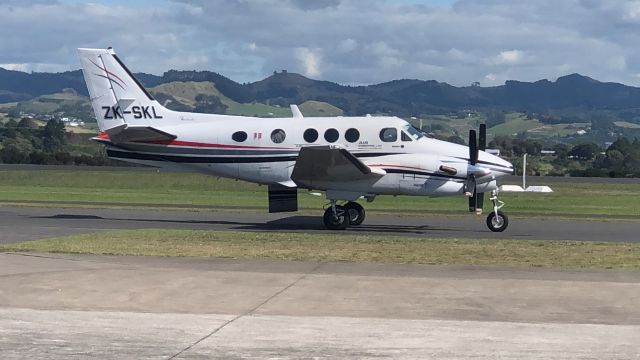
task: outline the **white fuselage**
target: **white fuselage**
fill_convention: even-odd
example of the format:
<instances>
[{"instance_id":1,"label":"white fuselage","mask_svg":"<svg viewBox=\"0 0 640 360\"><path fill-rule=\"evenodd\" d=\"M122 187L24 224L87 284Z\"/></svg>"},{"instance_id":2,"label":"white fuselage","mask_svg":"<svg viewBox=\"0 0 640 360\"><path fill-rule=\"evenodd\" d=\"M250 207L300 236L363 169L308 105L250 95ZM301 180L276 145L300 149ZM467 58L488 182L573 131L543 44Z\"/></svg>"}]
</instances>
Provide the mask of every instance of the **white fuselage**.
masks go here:
<instances>
[{"instance_id":1,"label":"white fuselage","mask_svg":"<svg viewBox=\"0 0 640 360\"><path fill-rule=\"evenodd\" d=\"M439 196L462 194L469 169L469 148L465 146L429 138L411 132L409 123L396 117L321 117L261 118L175 112L163 109L165 125L155 122L156 128L178 136L174 141L141 141L115 144L104 134L95 139L108 145L108 156L117 159L154 166L201 172L213 175L264 184L279 184L326 191L340 191L365 195L392 194ZM328 145L341 145L371 168L384 170L385 175L375 179L344 182L320 182L292 184L291 175L300 147ZM496 156L480 151L477 166L489 170L489 174L477 179L478 192L494 191L497 177L512 174L513 168L510 163ZM383 142L382 129L395 129L396 138L389 136ZM317 139L307 136L314 132L308 129L317 131ZM354 142L354 131L348 129L356 129L359 135ZM337 132L337 138L334 142L330 135ZM392 135L393 130L387 130L386 135ZM448 167L449 171L443 171L442 166ZM328 129L328 140L324 139Z\"/></svg>"}]
</instances>

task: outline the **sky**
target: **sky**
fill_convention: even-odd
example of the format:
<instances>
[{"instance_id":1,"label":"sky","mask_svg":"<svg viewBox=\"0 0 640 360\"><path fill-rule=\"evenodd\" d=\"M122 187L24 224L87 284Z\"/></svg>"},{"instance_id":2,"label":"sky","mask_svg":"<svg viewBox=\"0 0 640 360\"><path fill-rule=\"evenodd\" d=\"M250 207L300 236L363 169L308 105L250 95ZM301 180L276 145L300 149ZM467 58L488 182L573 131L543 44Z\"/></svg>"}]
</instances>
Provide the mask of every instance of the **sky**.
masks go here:
<instances>
[{"instance_id":1,"label":"sky","mask_svg":"<svg viewBox=\"0 0 640 360\"><path fill-rule=\"evenodd\" d=\"M610 81L640 86L640 0L155 0L96 0L89 2L74 0L0 0L0 67L24 71L63 71L80 68L75 49L79 47L113 47L132 71L159 75L170 69L215 71L241 83L260 80L278 70L300 73L311 78L351 85L372 84L398 79L436 80L458 86L479 82L483 86L501 85L507 80L534 81L578 73L603 81Z\"/></svg>"}]
</instances>

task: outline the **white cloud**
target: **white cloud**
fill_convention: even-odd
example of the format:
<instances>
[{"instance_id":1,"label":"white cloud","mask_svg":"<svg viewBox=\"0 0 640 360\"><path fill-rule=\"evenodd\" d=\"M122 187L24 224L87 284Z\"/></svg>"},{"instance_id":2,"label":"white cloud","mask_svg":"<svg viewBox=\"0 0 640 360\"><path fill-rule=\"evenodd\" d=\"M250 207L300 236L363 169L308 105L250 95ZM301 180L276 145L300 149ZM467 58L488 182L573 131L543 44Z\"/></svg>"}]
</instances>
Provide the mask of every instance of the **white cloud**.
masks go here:
<instances>
[{"instance_id":1,"label":"white cloud","mask_svg":"<svg viewBox=\"0 0 640 360\"><path fill-rule=\"evenodd\" d=\"M501 64L514 65L523 61L524 55L523 51L513 49L515 50L501 51L496 58L496 63Z\"/></svg>"},{"instance_id":2,"label":"white cloud","mask_svg":"<svg viewBox=\"0 0 640 360\"><path fill-rule=\"evenodd\" d=\"M324 0L311 3L300 0L172 0L157 3L151 11L145 6L114 5L104 0L96 0L92 3L69 1L0 0L0 34L12 34L0 37L0 62L24 69L78 69L75 47L113 47L133 70L159 74L171 68L215 71L242 82L259 80L277 69L299 70L306 75L347 84L368 84L402 78L434 79L457 85L467 85L474 81L496 84L507 79L530 81L546 78L553 79L569 73L578 72L603 81L617 81L640 85L640 47L640 2L611 0L535 0L458 0L452 6L430 7L388 0Z\"/></svg>"},{"instance_id":3,"label":"white cloud","mask_svg":"<svg viewBox=\"0 0 640 360\"><path fill-rule=\"evenodd\" d=\"M29 66L29 64L14 64L8 63L6 64L0 64L0 68L1 67L7 70L17 71L28 72L30 71Z\"/></svg>"},{"instance_id":4,"label":"white cloud","mask_svg":"<svg viewBox=\"0 0 640 360\"><path fill-rule=\"evenodd\" d=\"M308 48L296 48L296 54L297 58L301 61L304 71L304 75L308 77L315 78L319 77L321 73L319 68L320 62L320 56Z\"/></svg>"},{"instance_id":5,"label":"white cloud","mask_svg":"<svg viewBox=\"0 0 640 360\"><path fill-rule=\"evenodd\" d=\"M66 65L62 64L35 63L19 63L21 64L13 63L7 63L5 64L0 64L0 67L9 70L25 72L62 72L69 69Z\"/></svg>"},{"instance_id":6,"label":"white cloud","mask_svg":"<svg viewBox=\"0 0 640 360\"><path fill-rule=\"evenodd\" d=\"M348 38L347 39L341 40L338 46L338 50L342 52L346 53L354 51L357 47L358 43L354 39Z\"/></svg>"}]
</instances>

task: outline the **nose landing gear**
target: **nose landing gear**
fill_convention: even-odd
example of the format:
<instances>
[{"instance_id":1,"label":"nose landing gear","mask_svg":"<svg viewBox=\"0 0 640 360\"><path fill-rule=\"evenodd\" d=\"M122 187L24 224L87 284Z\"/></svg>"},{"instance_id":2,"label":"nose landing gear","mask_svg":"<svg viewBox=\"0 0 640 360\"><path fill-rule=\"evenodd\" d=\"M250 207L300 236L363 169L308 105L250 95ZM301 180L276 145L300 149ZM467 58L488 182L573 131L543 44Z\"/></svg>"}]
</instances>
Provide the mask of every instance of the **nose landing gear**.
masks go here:
<instances>
[{"instance_id":1,"label":"nose landing gear","mask_svg":"<svg viewBox=\"0 0 640 360\"><path fill-rule=\"evenodd\" d=\"M489 229L493 232L501 232L505 230L508 226L509 222L508 218L506 214L500 210L504 205L503 201L499 200L497 190L492 190L490 200L493 205L493 211L487 216L486 223Z\"/></svg>"}]
</instances>

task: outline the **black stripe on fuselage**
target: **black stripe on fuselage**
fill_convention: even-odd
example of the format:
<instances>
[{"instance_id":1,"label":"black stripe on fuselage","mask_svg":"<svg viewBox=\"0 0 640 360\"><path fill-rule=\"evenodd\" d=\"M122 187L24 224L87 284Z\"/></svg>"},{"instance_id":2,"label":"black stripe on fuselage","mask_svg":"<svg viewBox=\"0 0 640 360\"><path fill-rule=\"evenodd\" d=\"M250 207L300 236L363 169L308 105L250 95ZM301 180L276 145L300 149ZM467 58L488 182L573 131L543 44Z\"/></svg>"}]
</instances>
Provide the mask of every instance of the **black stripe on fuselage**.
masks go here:
<instances>
[{"instance_id":1,"label":"black stripe on fuselage","mask_svg":"<svg viewBox=\"0 0 640 360\"><path fill-rule=\"evenodd\" d=\"M513 169L511 166L511 168L504 165L499 164L487 161L479 160L476 162L479 164L489 165L498 167L502 169ZM463 160L467 162L471 161L467 158L461 157L455 157L455 158Z\"/></svg>"},{"instance_id":2,"label":"black stripe on fuselage","mask_svg":"<svg viewBox=\"0 0 640 360\"><path fill-rule=\"evenodd\" d=\"M212 156L185 156L165 155L127 152L107 149L107 155L110 157L125 159L145 160L156 161L162 161L180 163L255 163L274 162L295 161L298 156L240 156L234 157Z\"/></svg>"},{"instance_id":3,"label":"black stripe on fuselage","mask_svg":"<svg viewBox=\"0 0 640 360\"><path fill-rule=\"evenodd\" d=\"M270 156L182 156L176 155L154 154L114 150L112 149L107 149L107 155L110 157L125 159L176 162L177 163L253 163L276 162L281 162L296 161L298 155ZM359 158L364 157L376 157L388 155L394 155L399 153L356 153L355 156Z\"/></svg>"},{"instance_id":4,"label":"black stripe on fuselage","mask_svg":"<svg viewBox=\"0 0 640 360\"><path fill-rule=\"evenodd\" d=\"M182 163L257 163L274 162L295 161L298 156L264 156L258 157L252 156L230 157L217 157L206 156L202 157L190 156L157 155L122 151L107 149L107 155L114 158L169 162ZM465 177L458 177L445 174L441 174L422 171L394 169L388 168L382 168L389 174L414 175L440 178L450 180L465 180ZM372 157L397 154L398 153L362 153L358 154L353 154L357 157Z\"/></svg>"},{"instance_id":5,"label":"black stripe on fuselage","mask_svg":"<svg viewBox=\"0 0 640 360\"><path fill-rule=\"evenodd\" d=\"M467 178L445 174L441 174L422 171L410 170L383 168L383 170L390 174L414 175L442 178L452 180L452 179L459 180L464 180Z\"/></svg>"}]
</instances>

